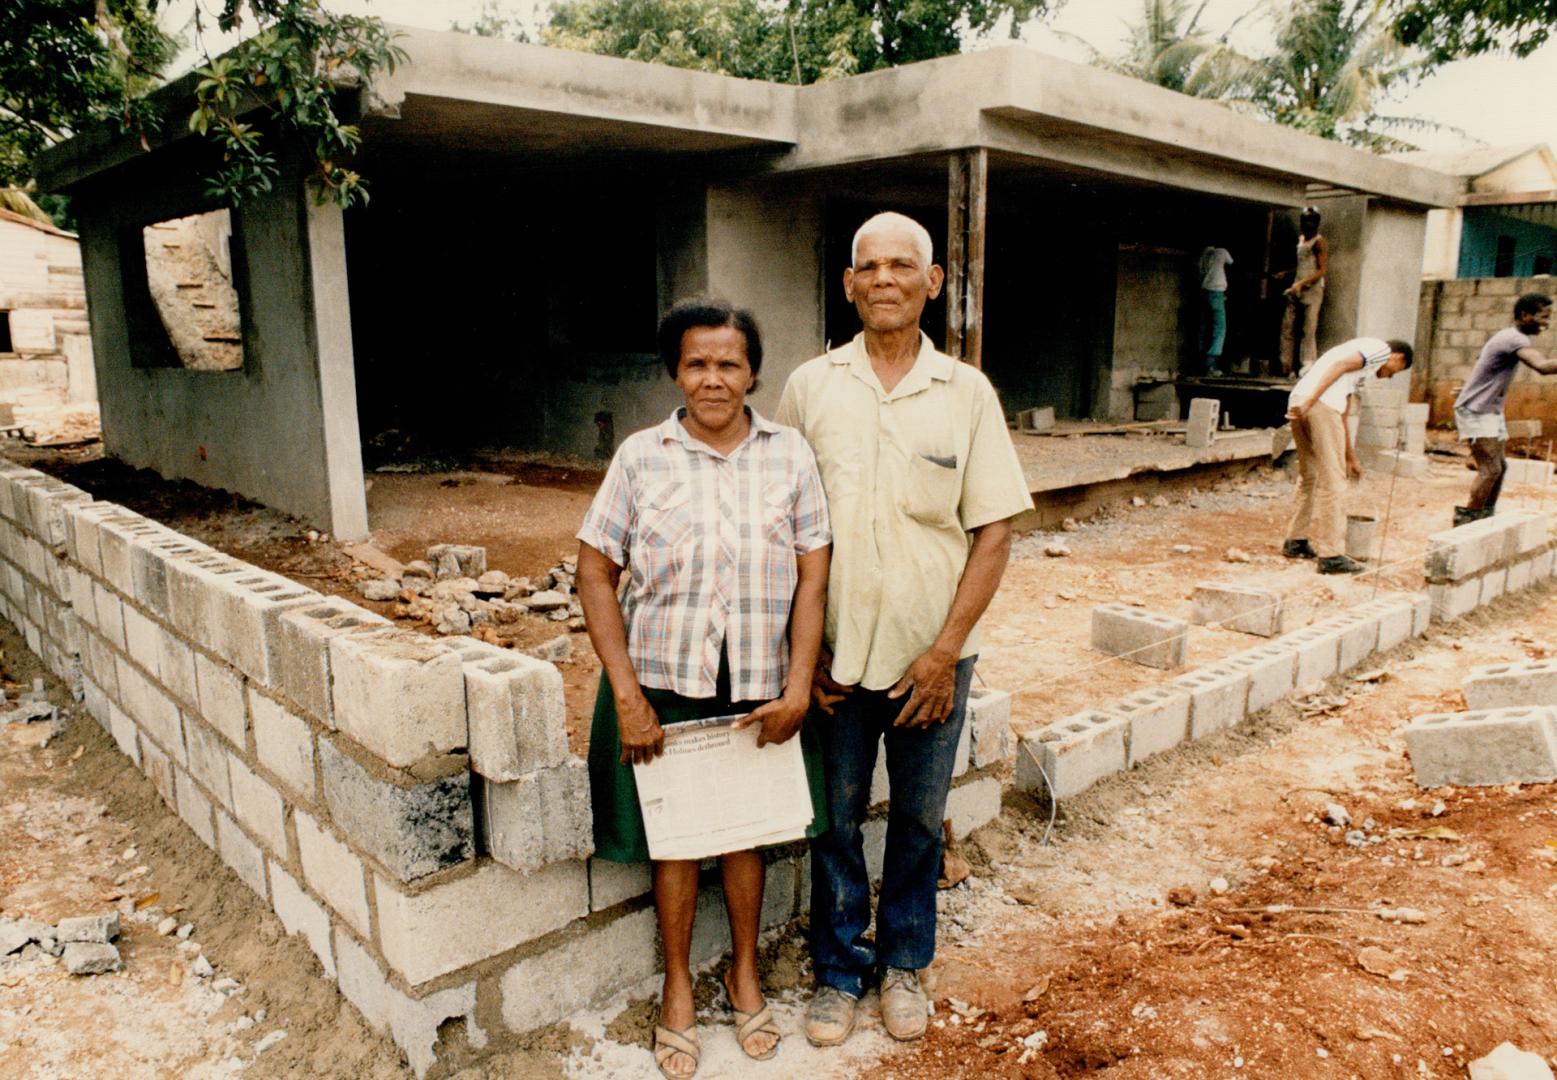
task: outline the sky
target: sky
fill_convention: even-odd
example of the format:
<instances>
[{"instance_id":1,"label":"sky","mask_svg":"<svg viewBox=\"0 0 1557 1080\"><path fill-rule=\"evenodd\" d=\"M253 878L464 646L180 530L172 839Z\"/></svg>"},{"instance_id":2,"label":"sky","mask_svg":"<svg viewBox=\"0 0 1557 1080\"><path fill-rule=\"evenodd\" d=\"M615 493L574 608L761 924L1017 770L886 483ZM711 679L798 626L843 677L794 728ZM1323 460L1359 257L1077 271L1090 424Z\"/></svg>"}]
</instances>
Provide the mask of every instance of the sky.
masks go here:
<instances>
[{"instance_id":1,"label":"sky","mask_svg":"<svg viewBox=\"0 0 1557 1080\"><path fill-rule=\"evenodd\" d=\"M1550 107L1552 88L1557 87L1557 42L1552 42L1525 59L1488 55L1445 65L1414 87L1398 93L1382 112L1426 118L1453 130L1415 132L1409 137L1426 150L1451 150L1480 145L1499 146L1545 142L1557 149L1557 110ZM1047 24L1029 24L1021 39L1038 50L1084 63L1090 55L1078 37L1106 54L1120 52L1130 20L1140 11L1141 0L1069 0ZM484 0L324 0L329 7L344 13L373 14L393 23L446 30L452 22L470 22L480 13ZM1207 0L1201 25L1218 34L1255 6L1250 0ZM1270 42L1270 23L1256 16L1240 20L1231 40L1242 49L1258 51ZM533 26L544 18L550 0L499 0L499 8ZM187 19L195 0L175 0L171 17ZM999 31L991 44L1007 40Z\"/></svg>"}]
</instances>

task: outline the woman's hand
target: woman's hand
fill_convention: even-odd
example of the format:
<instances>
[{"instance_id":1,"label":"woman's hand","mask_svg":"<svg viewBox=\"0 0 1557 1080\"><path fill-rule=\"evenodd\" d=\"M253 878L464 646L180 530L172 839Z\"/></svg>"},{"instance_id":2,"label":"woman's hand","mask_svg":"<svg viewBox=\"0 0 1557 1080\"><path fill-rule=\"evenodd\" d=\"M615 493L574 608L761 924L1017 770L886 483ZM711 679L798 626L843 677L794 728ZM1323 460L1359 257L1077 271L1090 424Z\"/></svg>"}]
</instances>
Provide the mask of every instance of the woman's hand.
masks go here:
<instances>
[{"instance_id":1,"label":"woman's hand","mask_svg":"<svg viewBox=\"0 0 1557 1080\"><path fill-rule=\"evenodd\" d=\"M798 695L786 694L779 698L766 702L732 725L738 729L756 724L761 728L757 742L758 748L771 744L777 745L786 742L800 730L809 706L809 696L804 691Z\"/></svg>"},{"instance_id":2,"label":"woman's hand","mask_svg":"<svg viewBox=\"0 0 1557 1080\"><path fill-rule=\"evenodd\" d=\"M634 696L616 702L620 740L623 748L620 760L624 764L647 763L664 752L664 732L652 707L641 691Z\"/></svg>"}]
</instances>

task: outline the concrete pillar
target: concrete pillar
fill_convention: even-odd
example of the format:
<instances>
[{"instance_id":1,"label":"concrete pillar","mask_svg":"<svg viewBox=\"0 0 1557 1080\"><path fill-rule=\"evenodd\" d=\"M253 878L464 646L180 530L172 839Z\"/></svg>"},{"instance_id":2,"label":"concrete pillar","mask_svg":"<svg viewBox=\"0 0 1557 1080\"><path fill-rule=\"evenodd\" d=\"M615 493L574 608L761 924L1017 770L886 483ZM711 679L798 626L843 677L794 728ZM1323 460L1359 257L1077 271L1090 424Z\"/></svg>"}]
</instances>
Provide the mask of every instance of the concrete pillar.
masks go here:
<instances>
[{"instance_id":1,"label":"concrete pillar","mask_svg":"<svg viewBox=\"0 0 1557 1080\"><path fill-rule=\"evenodd\" d=\"M1348 196L1321 200L1317 205L1322 215L1321 232L1329 242L1326 292L1319 325L1319 351L1359 335L1410 340L1415 337L1426 226L1426 211L1396 207L1366 196Z\"/></svg>"}]
</instances>

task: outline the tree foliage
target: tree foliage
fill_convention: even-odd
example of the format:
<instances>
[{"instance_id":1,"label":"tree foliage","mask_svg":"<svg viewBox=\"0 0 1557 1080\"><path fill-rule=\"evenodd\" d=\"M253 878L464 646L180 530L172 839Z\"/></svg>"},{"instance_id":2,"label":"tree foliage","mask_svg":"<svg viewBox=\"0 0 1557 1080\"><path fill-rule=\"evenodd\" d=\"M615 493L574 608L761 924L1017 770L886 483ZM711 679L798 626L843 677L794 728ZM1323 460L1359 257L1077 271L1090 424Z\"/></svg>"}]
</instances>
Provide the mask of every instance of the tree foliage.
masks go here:
<instances>
[{"instance_id":1,"label":"tree foliage","mask_svg":"<svg viewBox=\"0 0 1557 1080\"><path fill-rule=\"evenodd\" d=\"M1229 30L1213 37L1200 23L1208 0L1201 0L1192 7L1191 0L1141 0L1138 20L1129 25L1124 51L1119 56L1108 56L1087 41L1079 42L1091 52L1091 61L1097 66L1177 91L1199 96L1222 96L1237 80L1228 73L1242 73L1249 62L1226 44Z\"/></svg>"},{"instance_id":2,"label":"tree foliage","mask_svg":"<svg viewBox=\"0 0 1557 1080\"><path fill-rule=\"evenodd\" d=\"M1494 51L1508 51L1523 58L1546 42L1557 27L1557 0L1395 0L1395 30L1404 43L1422 48L1433 63Z\"/></svg>"},{"instance_id":3,"label":"tree foliage","mask_svg":"<svg viewBox=\"0 0 1557 1080\"><path fill-rule=\"evenodd\" d=\"M1049 0L763 0L565 0L554 5L540 37L545 44L749 78L807 84L959 52L964 35L986 34L1009 15L1012 29L1055 5Z\"/></svg>"},{"instance_id":4,"label":"tree foliage","mask_svg":"<svg viewBox=\"0 0 1557 1080\"><path fill-rule=\"evenodd\" d=\"M340 89L363 84L405 58L379 19L333 14L317 0L219 0L214 18L196 4L192 32L204 59L189 106L188 127L216 145L221 161L208 180L208 194L232 205L271 187L279 172L276 138L297 139L311 151L317 196L347 205L367 198L363 180L343 162L359 142L358 128L341 117L337 102ZM178 43L157 21L171 0L6 0L0 43L0 180L13 185L27 182L39 151L77 132L104 126L138 137L144 147L159 125L161 115L145 95L160 85ZM225 55L213 58L204 46L212 24L223 33L241 28L253 32Z\"/></svg>"}]
</instances>

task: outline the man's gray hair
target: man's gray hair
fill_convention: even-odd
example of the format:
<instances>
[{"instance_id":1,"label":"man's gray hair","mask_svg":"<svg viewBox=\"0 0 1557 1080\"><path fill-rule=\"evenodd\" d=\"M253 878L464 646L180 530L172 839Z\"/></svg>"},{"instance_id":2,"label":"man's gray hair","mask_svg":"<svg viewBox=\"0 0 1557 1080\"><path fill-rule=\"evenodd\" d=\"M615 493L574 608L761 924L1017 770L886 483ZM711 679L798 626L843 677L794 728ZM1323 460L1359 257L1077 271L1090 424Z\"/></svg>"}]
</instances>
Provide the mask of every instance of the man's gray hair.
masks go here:
<instances>
[{"instance_id":1,"label":"man's gray hair","mask_svg":"<svg viewBox=\"0 0 1557 1080\"><path fill-rule=\"evenodd\" d=\"M930 234L924 226L910 217L896 212L883 212L875 215L862 224L854 235L851 247L851 267L858 263L858 248L862 237L878 232L901 229L909 232L925 268L929 268L933 260L933 247Z\"/></svg>"}]
</instances>

